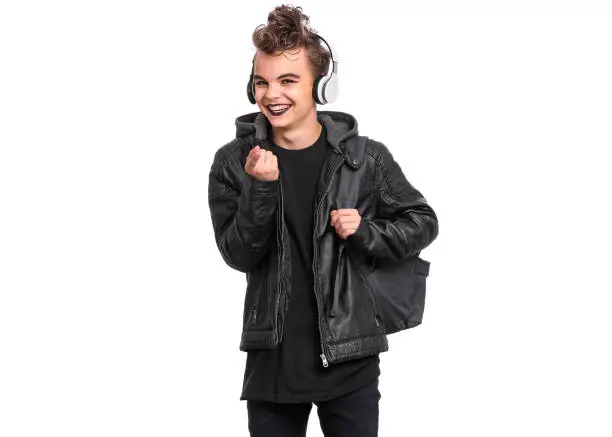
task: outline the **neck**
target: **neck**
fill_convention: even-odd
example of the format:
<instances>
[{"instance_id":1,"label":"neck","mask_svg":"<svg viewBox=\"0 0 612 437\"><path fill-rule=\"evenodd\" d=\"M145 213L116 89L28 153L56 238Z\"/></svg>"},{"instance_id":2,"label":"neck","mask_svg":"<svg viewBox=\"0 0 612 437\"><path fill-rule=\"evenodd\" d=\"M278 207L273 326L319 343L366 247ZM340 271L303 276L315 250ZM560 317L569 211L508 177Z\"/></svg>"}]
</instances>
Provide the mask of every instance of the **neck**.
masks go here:
<instances>
[{"instance_id":1,"label":"neck","mask_svg":"<svg viewBox=\"0 0 612 437\"><path fill-rule=\"evenodd\" d=\"M274 143L283 148L295 150L306 148L314 144L320 136L322 130L322 126L317 119L316 107L302 123L297 126L279 127L272 127L272 134Z\"/></svg>"}]
</instances>

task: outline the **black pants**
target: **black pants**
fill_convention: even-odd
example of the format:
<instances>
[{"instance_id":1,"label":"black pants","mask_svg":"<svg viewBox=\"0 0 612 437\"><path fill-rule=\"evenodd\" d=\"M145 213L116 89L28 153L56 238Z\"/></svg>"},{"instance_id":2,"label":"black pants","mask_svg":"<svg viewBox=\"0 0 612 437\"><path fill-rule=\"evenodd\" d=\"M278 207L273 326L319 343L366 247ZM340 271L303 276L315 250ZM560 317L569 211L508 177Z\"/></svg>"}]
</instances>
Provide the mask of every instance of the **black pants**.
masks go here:
<instances>
[{"instance_id":1,"label":"black pants","mask_svg":"<svg viewBox=\"0 0 612 437\"><path fill-rule=\"evenodd\" d=\"M378 437L379 401L381 397L378 387L378 378L374 381L357 390L342 396L326 401L319 402L315 401L322 431L325 437ZM251 437L305 437L309 417L313 403L279 403L247 400L249 430Z\"/></svg>"}]
</instances>

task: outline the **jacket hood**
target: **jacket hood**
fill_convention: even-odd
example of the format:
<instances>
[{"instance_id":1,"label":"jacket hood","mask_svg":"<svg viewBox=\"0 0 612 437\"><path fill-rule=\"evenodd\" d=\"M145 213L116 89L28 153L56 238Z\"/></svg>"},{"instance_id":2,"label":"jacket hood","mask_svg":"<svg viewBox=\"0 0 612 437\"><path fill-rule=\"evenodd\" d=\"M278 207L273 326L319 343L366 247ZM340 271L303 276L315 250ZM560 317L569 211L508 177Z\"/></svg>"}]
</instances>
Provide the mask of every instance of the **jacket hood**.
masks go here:
<instances>
[{"instance_id":1,"label":"jacket hood","mask_svg":"<svg viewBox=\"0 0 612 437\"><path fill-rule=\"evenodd\" d=\"M351 115L347 113L336 111L317 111L317 120L326 127L327 140L333 148L339 152L343 151L340 143L349 138L358 135L358 124L356 119ZM245 138L253 134L256 141L264 141L268 140L268 132L271 126L268 120L262 112L254 112L237 117L235 122L236 126L236 138Z\"/></svg>"}]
</instances>

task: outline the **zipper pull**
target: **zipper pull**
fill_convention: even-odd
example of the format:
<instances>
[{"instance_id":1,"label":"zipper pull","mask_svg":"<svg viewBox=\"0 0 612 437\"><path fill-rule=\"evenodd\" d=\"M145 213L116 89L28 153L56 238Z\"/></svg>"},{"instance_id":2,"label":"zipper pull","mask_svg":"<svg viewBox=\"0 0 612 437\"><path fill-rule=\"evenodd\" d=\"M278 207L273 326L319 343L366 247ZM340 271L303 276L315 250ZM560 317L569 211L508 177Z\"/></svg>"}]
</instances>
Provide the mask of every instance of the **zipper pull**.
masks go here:
<instances>
[{"instance_id":1,"label":"zipper pull","mask_svg":"<svg viewBox=\"0 0 612 437\"><path fill-rule=\"evenodd\" d=\"M322 360L323 364L323 367L327 368L328 366L328 362L326 356L323 354L320 355L320 356Z\"/></svg>"}]
</instances>

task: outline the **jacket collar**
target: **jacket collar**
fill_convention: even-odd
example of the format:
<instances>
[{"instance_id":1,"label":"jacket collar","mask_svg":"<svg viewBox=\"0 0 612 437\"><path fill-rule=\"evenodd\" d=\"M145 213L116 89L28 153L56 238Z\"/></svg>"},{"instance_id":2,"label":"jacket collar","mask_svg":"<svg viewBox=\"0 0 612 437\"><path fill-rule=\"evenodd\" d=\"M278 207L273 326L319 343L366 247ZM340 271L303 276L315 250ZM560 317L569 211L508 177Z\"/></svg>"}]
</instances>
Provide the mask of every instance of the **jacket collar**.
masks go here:
<instances>
[{"instance_id":1,"label":"jacket collar","mask_svg":"<svg viewBox=\"0 0 612 437\"><path fill-rule=\"evenodd\" d=\"M317 120L326 127L327 140L337 153L343 154L343 143L346 139L358 135L358 124L356 119L351 115L347 113L336 111L317 111ZM256 141L266 142L268 139L268 131L270 127L270 123L262 112L254 112L237 117L235 122L236 126L236 137L243 138L253 135Z\"/></svg>"}]
</instances>

